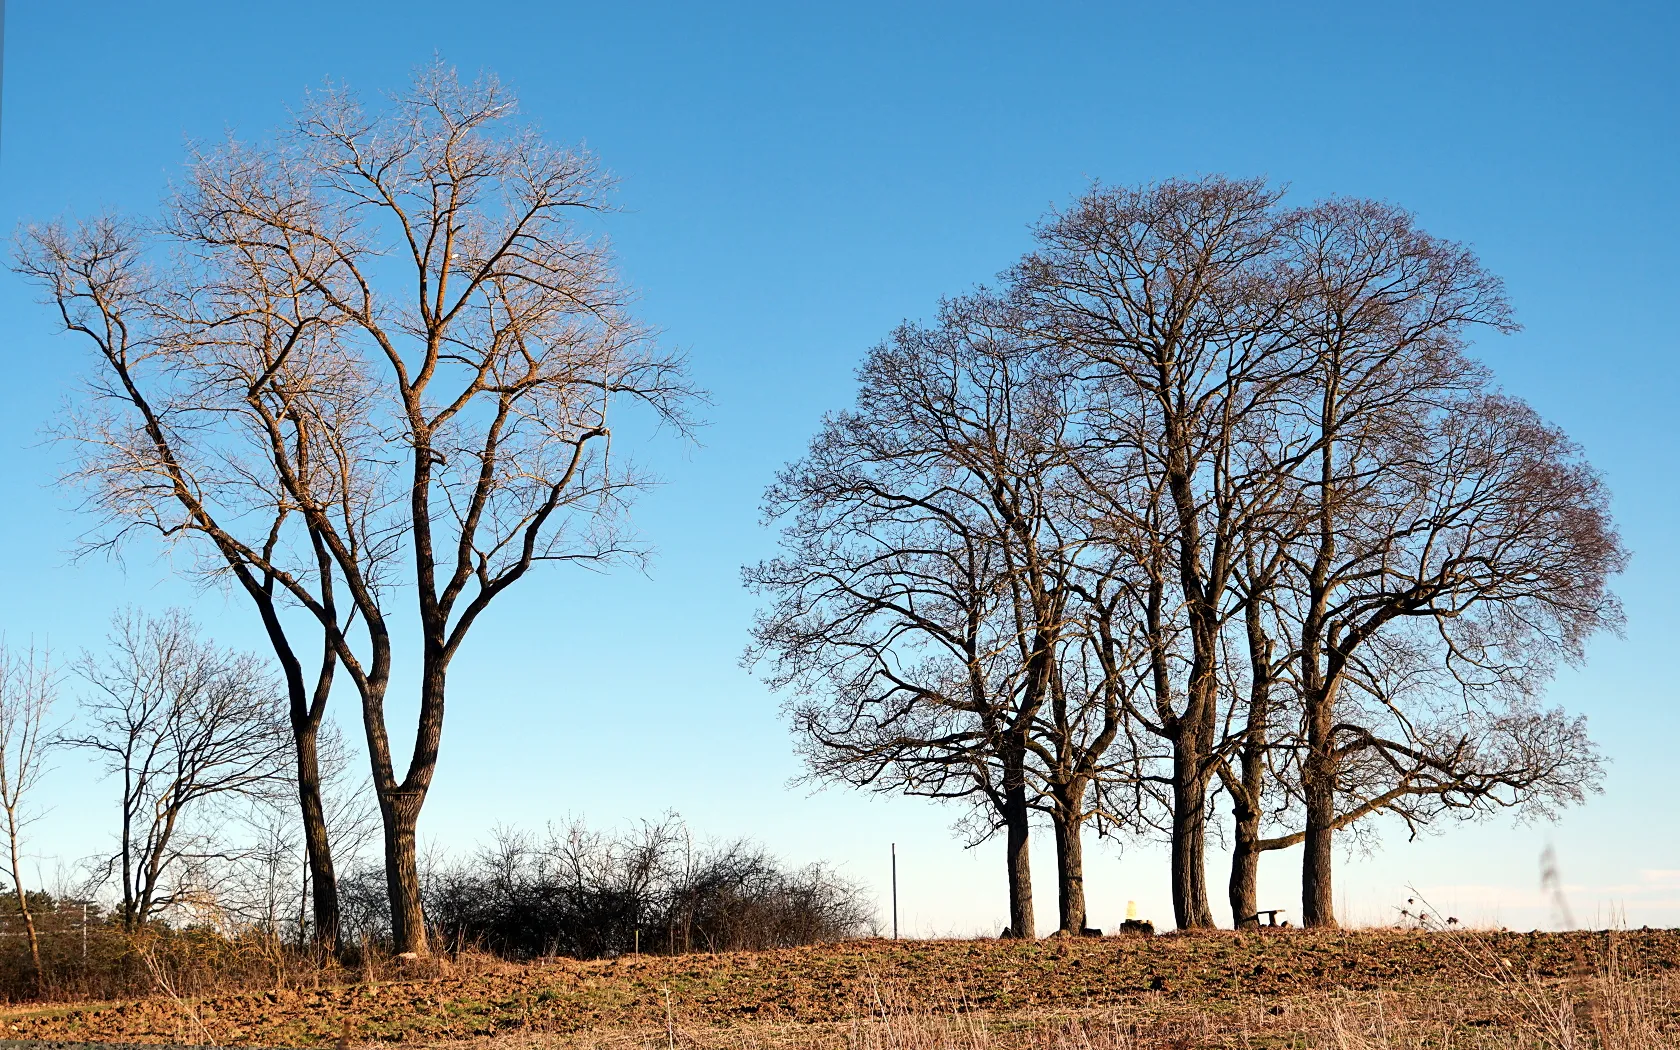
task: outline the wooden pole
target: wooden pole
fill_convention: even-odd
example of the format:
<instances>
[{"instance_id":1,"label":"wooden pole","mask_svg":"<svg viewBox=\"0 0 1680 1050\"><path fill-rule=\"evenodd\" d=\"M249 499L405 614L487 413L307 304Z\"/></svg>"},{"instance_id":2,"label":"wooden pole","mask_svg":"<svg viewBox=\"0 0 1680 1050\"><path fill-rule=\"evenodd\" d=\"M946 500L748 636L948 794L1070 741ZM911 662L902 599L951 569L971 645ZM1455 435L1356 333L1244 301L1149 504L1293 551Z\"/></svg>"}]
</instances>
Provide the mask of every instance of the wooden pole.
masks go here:
<instances>
[{"instance_id":1,"label":"wooden pole","mask_svg":"<svg viewBox=\"0 0 1680 1050\"><path fill-rule=\"evenodd\" d=\"M893 939L897 940L899 936L897 867L896 860L896 843L893 843L891 848L892 866L892 907Z\"/></svg>"}]
</instances>

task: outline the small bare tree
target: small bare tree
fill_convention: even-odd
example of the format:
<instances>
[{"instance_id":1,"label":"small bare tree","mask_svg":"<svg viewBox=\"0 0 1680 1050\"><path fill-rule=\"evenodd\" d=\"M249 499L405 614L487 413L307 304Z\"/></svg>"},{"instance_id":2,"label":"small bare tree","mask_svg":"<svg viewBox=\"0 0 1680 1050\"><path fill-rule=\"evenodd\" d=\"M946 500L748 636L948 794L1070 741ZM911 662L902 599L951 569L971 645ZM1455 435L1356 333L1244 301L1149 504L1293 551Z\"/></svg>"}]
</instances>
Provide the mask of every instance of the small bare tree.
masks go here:
<instances>
[{"instance_id":1,"label":"small bare tree","mask_svg":"<svg viewBox=\"0 0 1680 1050\"><path fill-rule=\"evenodd\" d=\"M55 736L49 722L57 691L57 677L48 651L30 646L19 652L0 640L0 808L3 812L9 872L29 949L32 981L41 981L40 941L25 886L22 861L24 830L40 816L28 810L26 802L46 770L46 756Z\"/></svg>"},{"instance_id":2,"label":"small bare tree","mask_svg":"<svg viewBox=\"0 0 1680 1050\"><path fill-rule=\"evenodd\" d=\"M75 670L86 684L80 729L67 743L93 752L120 784L118 847L104 869L121 880L121 922L133 930L168 908L195 900L204 886L191 885L183 873L198 876L239 848L220 831L227 807L284 791L292 751L283 691L256 657L225 650L202 638L196 625L181 611L172 611L154 619L132 611L115 616L106 654L85 653Z\"/></svg>"}]
</instances>

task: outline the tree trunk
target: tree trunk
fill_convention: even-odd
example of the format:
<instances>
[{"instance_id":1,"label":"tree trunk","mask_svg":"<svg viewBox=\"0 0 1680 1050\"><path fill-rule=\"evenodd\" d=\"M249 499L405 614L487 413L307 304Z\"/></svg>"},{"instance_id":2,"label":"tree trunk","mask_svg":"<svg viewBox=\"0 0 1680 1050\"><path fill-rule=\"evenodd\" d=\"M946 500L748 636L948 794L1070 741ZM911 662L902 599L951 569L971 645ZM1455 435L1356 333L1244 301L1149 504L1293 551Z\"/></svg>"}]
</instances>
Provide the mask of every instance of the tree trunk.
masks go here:
<instances>
[{"instance_id":1,"label":"tree trunk","mask_svg":"<svg viewBox=\"0 0 1680 1050\"><path fill-rule=\"evenodd\" d=\"M398 954L409 953L423 956L429 954L417 864L416 830L424 792L393 790L381 793L380 802L384 828L385 856L392 929L393 951Z\"/></svg>"},{"instance_id":2,"label":"tree trunk","mask_svg":"<svg viewBox=\"0 0 1680 1050\"><path fill-rule=\"evenodd\" d=\"M1257 878L1260 855L1258 844L1260 818L1258 808L1240 799L1233 804L1235 831L1232 864L1228 890L1228 898L1232 911L1233 927L1237 929L1252 928L1258 924Z\"/></svg>"},{"instance_id":3,"label":"tree trunk","mask_svg":"<svg viewBox=\"0 0 1680 1050\"><path fill-rule=\"evenodd\" d=\"M7 814L11 859L11 870L17 902L24 925L31 962L30 979L33 993L39 994L41 982L41 964L38 934L21 877L21 861L18 840L18 823L15 811L8 808Z\"/></svg>"},{"instance_id":4,"label":"tree trunk","mask_svg":"<svg viewBox=\"0 0 1680 1050\"><path fill-rule=\"evenodd\" d=\"M1174 742L1173 807L1171 837L1171 885L1176 925L1181 929L1207 929L1215 926L1206 891L1206 805L1208 778L1201 748L1197 747L1195 736L1185 735Z\"/></svg>"},{"instance_id":5,"label":"tree trunk","mask_svg":"<svg viewBox=\"0 0 1680 1050\"><path fill-rule=\"evenodd\" d=\"M130 934L137 929L135 881L133 869L133 827L135 803L131 781L131 769L125 767L122 821L120 840L123 895L120 906L122 930ZM125 763L129 762L130 756L124 754Z\"/></svg>"},{"instance_id":6,"label":"tree trunk","mask_svg":"<svg viewBox=\"0 0 1680 1050\"><path fill-rule=\"evenodd\" d=\"M1053 819L1057 854L1058 880L1058 897L1060 930L1076 937L1087 924L1087 913L1083 877L1082 848L1082 821L1077 813L1059 802Z\"/></svg>"},{"instance_id":7,"label":"tree trunk","mask_svg":"<svg viewBox=\"0 0 1680 1050\"><path fill-rule=\"evenodd\" d=\"M1329 704L1321 699L1310 703L1308 721L1308 752L1303 771L1303 787L1306 815L1302 879L1302 919L1304 927L1333 928L1338 925L1334 913L1332 876L1336 770L1331 748Z\"/></svg>"},{"instance_id":8,"label":"tree trunk","mask_svg":"<svg viewBox=\"0 0 1680 1050\"><path fill-rule=\"evenodd\" d=\"M322 662L311 695L305 685L304 671L275 607L271 591L235 563L247 590L256 602L270 642L284 672L288 692L290 723L296 760L298 798L303 829L308 877L305 896L312 899L314 924L311 939L318 950L336 954L342 950L339 898L322 794L318 752L319 731L339 660L329 637L323 640ZM316 539L322 581L330 581L331 564ZM326 608L336 620L330 582L323 584Z\"/></svg>"},{"instance_id":9,"label":"tree trunk","mask_svg":"<svg viewBox=\"0 0 1680 1050\"><path fill-rule=\"evenodd\" d=\"M1333 904L1332 851L1334 831L1329 825L1333 815L1333 791L1312 790L1307 793L1307 828L1304 843L1302 886L1302 903L1303 925L1316 928L1333 928L1337 926Z\"/></svg>"},{"instance_id":10,"label":"tree trunk","mask_svg":"<svg viewBox=\"0 0 1680 1050\"><path fill-rule=\"evenodd\" d=\"M1266 749L1268 745L1274 644L1266 629L1262 596L1270 590L1272 577L1256 572L1251 554L1248 577L1251 587L1244 603L1244 622L1248 645L1251 674L1248 715L1240 750L1240 780L1226 785L1232 800L1234 823L1234 847L1228 893L1235 930L1259 925L1257 889L1260 827L1266 775Z\"/></svg>"},{"instance_id":11,"label":"tree trunk","mask_svg":"<svg viewBox=\"0 0 1680 1050\"><path fill-rule=\"evenodd\" d=\"M379 669L378 688L363 692L364 722L368 732L371 758L384 829L386 874L394 953L428 956L429 948L417 861L417 824L437 763L444 711L447 659L436 633L431 633L423 652L417 731L408 773L401 783L394 780L383 716L384 666ZM436 606L422 600L422 617L439 615Z\"/></svg>"},{"instance_id":12,"label":"tree trunk","mask_svg":"<svg viewBox=\"0 0 1680 1050\"><path fill-rule=\"evenodd\" d=\"M1020 939L1036 939L1036 931L1033 907L1029 843L1029 812L1024 785L1016 785L1007 790L1004 816L1006 824L1006 863L1009 893L1010 922L1009 936Z\"/></svg>"},{"instance_id":13,"label":"tree trunk","mask_svg":"<svg viewBox=\"0 0 1680 1050\"><path fill-rule=\"evenodd\" d=\"M293 729L297 763L297 787L304 833L309 880L307 892L313 906L312 941L320 951L337 954L341 949L339 899L322 794L317 748L319 721L307 721L301 725L294 719Z\"/></svg>"}]
</instances>

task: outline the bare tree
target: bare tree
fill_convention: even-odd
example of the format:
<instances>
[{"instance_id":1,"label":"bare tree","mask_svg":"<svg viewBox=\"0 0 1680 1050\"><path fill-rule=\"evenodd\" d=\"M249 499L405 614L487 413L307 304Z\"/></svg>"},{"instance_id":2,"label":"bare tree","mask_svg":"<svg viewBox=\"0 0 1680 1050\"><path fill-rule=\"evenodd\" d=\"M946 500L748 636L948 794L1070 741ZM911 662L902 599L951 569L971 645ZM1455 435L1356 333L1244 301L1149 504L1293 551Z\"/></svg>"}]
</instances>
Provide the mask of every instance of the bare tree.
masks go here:
<instances>
[{"instance_id":1,"label":"bare tree","mask_svg":"<svg viewBox=\"0 0 1680 1050\"><path fill-rule=\"evenodd\" d=\"M25 806L46 771L46 753L53 743L54 731L48 724L57 693L57 677L48 651L30 646L19 652L0 640L0 809L4 816L8 867L30 954L32 981L41 981L40 942L25 886L22 863L24 830L39 817Z\"/></svg>"},{"instance_id":2,"label":"bare tree","mask_svg":"<svg viewBox=\"0 0 1680 1050\"><path fill-rule=\"evenodd\" d=\"M219 831L227 806L272 796L285 785L291 748L281 689L255 657L220 649L204 639L185 613L173 611L154 619L132 612L115 616L107 654L85 653L75 669L87 685L79 733L66 742L94 752L120 784L118 847L106 870L121 879L121 921L126 929L136 929L160 912L192 900L205 887L190 884L209 864L237 849Z\"/></svg>"},{"instance_id":3,"label":"bare tree","mask_svg":"<svg viewBox=\"0 0 1680 1050\"><path fill-rule=\"evenodd\" d=\"M1297 488L1303 523L1290 545L1290 665L1302 708L1304 754L1300 772L1304 810L1303 919L1308 926L1332 926L1332 835L1366 812L1415 806L1569 801L1596 782L1597 761L1578 721L1532 707L1528 700L1558 660L1580 660L1588 637L1620 625L1620 608L1607 583L1626 564L1602 484L1566 437L1517 400L1490 392L1486 372L1461 356L1465 331L1473 326L1512 327L1501 287L1466 250L1426 235L1399 208L1339 199L1316 205L1291 226L1292 251L1304 291L1291 322L1314 362L1301 387L1298 418L1310 439ZM1338 807L1337 794L1354 783L1364 787L1354 806Z\"/></svg>"},{"instance_id":4,"label":"bare tree","mask_svg":"<svg viewBox=\"0 0 1680 1050\"><path fill-rule=\"evenodd\" d=\"M792 691L788 710L814 776L881 790L968 801L976 841L1003 829L1012 936L1035 937L1028 849L1033 787L1029 770L1035 726L1050 695L1068 603L1059 570L1069 546L1052 503L1067 413L1053 375L1036 374L1032 355L1001 325L996 300L977 296L945 304L938 326L900 328L860 369L857 407L829 418L804 458L786 467L766 495L766 518L785 520L781 556L745 570L746 583L771 600L757 621L748 662L768 661L772 686Z\"/></svg>"},{"instance_id":5,"label":"bare tree","mask_svg":"<svg viewBox=\"0 0 1680 1050\"><path fill-rule=\"evenodd\" d=\"M108 217L72 229L60 224L30 228L22 239L17 269L44 285L65 329L88 338L100 357L82 403L70 412L60 435L75 446L79 463L67 480L84 488L102 525L80 552L115 551L138 531L172 544L185 540L198 572L209 582L232 581L252 601L285 678L295 757L297 797L310 871L314 942L325 951L339 950L339 909L330 830L324 809L318 742L338 659L329 631L288 622L284 611L294 589L310 589L321 615L347 629L356 609L341 619L337 611L333 564L320 537L276 478L277 463L252 427L250 409L270 382L305 391L339 417L352 412L360 392L333 360L318 303L260 281L242 290L224 274L196 272L179 259L161 275L146 263L146 232ZM193 297L213 298L245 321L256 345L241 355L222 337L220 360L191 352L206 328ZM317 487L364 491L355 463L316 457L302 469L318 478ZM287 446L306 462L317 451L301 416L292 415ZM302 637L320 636L315 674L306 672ZM372 568L389 547L377 546L364 557Z\"/></svg>"},{"instance_id":6,"label":"bare tree","mask_svg":"<svg viewBox=\"0 0 1680 1050\"><path fill-rule=\"evenodd\" d=\"M272 146L231 145L196 157L188 186L169 207L162 240L176 251L176 265L158 285L124 255L125 297L86 298L94 323L78 323L120 360L139 347L160 346L189 394L216 404L218 437L232 448L200 476L198 459L153 433L128 443L170 490L198 500L188 514L232 566L246 566L259 592L280 593L312 616L357 692L383 824L393 937L399 952L427 952L414 831L438 762L449 664L492 601L543 561L602 563L641 553L622 528L622 509L643 478L608 454L612 404L684 430L692 393L680 357L658 350L635 319L604 244L579 231L571 217L603 210L608 183L588 154L553 146L514 119L514 100L494 79L466 85L441 64L422 71L409 91L372 114L344 90L323 91ZM418 694L415 745L401 776L392 755L385 709L395 644L386 614L399 563L411 576L406 595L418 605ZM273 509L272 530L256 540L203 511L202 492L226 493L247 486L249 504ZM140 483L119 490L118 502L147 498L153 490ZM33 266L49 281L59 267Z\"/></svg>"},{"instance_id":7,"label":"bare tree","mask_svg":"<svg viewBox=\"0 0 1680 1050\"><path fill-rule=\"evenodd\" d=\"M1467 252L1424 235L1402 211L1364 201L1331 201L1291 211L1266 184L1213 178L1124 190L1096 189L1039 229L1040 248L1010 273L1010 294L952 303L934 331L906 328L864 366L858 410L836 418L771 492L771 513L789 515L785 557L759 566L747 579L775 596L753 653L776 658L772 681L804 692L793 713L818 775L944 798L1022 798L1056 826L1063 927L1082 920L1078 827L1092 815L1102 828L1146 824L1163 811L1172 837L1174 913L1181 927L1213 925L1205 890L1205 822L1216 783L1230 795L1236 833L1229 896L1237 925L1254 922L1259 856L1305 842L1305 922L1330 925L1330 840L1377 814L1395 814L1414 831L1443 816L1566 805L1597 783L1597 755L1580 721L1535 703L1536 690L1557 660L1579 659L1585 638L1620 621L1607 581L1625 562L1598 480L1566 438L1519 403L1491 392L1485 372L1463 356L1464 333L1474 326L1510 327L1501 287ZM980 832L1009 828L1011 864L1024 863L1025 822L1003 800L974 810ZM1138 734L1161 739L1171 753L1157 756Z\"/></svg>"},{"instance_id":8,"label":"bare tree","mask_svg":"<svg viewBox=\"0 0 1680 1050\"><path fill-rule=\"evenodd\" d=\"M1276 256L1284 221L1277 206L1282 193L1260 182L1210 178L1129 189L1097 188L1038 229L1039 247L1012 274L1033 335L1064 350L1070 367L1086 377L1088 425L1107 439L1111 452L1102 470L1092 472L1086 491L1113 524L1113 544L1130 550L1149 591L1141 603L1152 667L1148 710L1138 710L1149 730L1172 744L1171 865L1175 917L1180 928L1213 926L1205 879L1206 816L1220 755L1222 635L1239 604L1233 584L1245 534L1278 491L1276 470L1264 462L1254 471L1246 453L1245 425L1268 412L1300 368L1299 353L1283 325L1289 289L1278 286Z\"/></svg>"}]
</instances>

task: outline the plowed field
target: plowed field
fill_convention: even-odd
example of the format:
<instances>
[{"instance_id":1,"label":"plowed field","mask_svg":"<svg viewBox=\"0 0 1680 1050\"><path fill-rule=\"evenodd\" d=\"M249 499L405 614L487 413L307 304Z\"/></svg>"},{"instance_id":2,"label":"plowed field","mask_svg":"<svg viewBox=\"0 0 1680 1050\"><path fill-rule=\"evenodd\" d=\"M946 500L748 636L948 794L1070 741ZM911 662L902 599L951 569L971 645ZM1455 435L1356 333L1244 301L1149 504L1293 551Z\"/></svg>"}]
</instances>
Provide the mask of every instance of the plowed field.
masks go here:
<instances>
[{"instance_id":1,"label":"plowed field","mask_svg":"<svg viewBox=\"0 0 1680 1050\"><path fill-rule=\"evenodd\" d=\"M323 979L319 986L181 1000L165 995L141 1001L11 1009L0 1015L0 1034L11 1039L289 1046L396 1041L425 1044L492 1037L531 1037L540 1042L572 1042L555 1037L617 1034L633 1042L758 1045L787 1043L789 1031L830 1032L862 1018L909 1010L942 1017L980 1016L1002 1028L1034 1018L1093 1016L1149 1021L1165 1017L1282 1014L1302 996L1385 994L1449 1004L1468 1024L1512 982L1558 984L1600 973L1613 956L1621 970L1668 989L1680 975L1680 931L1561 934L1352 932L1329 934L1282 931L1271 933L1039 941L863 941L813 948L668 958L645 956L595 962L552 960L523 964L459 964L434 977L396 974L381 980Z\"/></svg>"}]
</instances>

